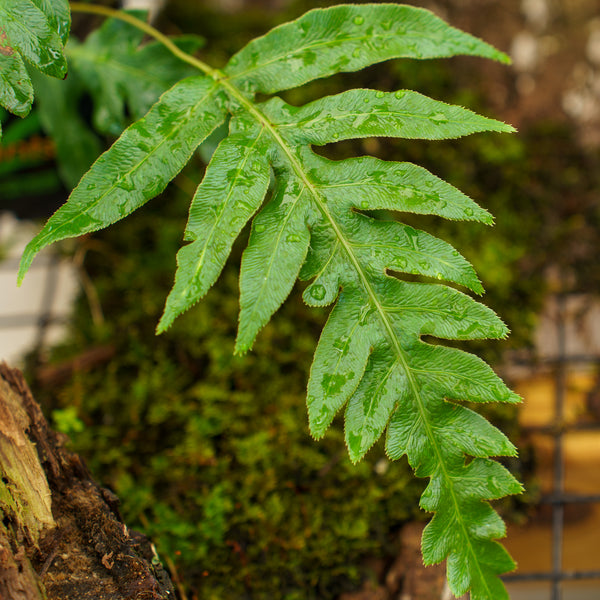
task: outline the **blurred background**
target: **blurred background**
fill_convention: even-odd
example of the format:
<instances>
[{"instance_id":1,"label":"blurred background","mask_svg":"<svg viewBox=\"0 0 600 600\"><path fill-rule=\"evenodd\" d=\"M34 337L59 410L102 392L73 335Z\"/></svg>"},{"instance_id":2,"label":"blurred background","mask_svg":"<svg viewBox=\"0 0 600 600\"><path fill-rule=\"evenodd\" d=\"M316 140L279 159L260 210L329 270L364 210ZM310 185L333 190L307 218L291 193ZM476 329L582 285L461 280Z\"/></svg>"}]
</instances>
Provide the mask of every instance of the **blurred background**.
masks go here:
<instances>
[{"instance_id":1,"label":"blurred background","mask_svg":"<svg viewBox=\"0 0 600 600\"><path fill-rule=\"evenodd\" d=\"M69 435L72 448L83 456L98 479L119 495L125 521L153 537L183 599L261 598L367 600L430 600L450 597L443 580L444 567L422 568L417 545L426 516L417 509L423 482L413 478L405 461L388 462L380 443L355 467L346 457L340 420L321 443L308 435L303 395L312 354L328 312L303 306L300 286L261 334L252 353L242 358L232 356L237 318L237 270L247 231L243 234L218 284L197 307L179 319L168 333L156 338L153 332L172 282L189 200L220 134L208 140L165 193L110 230L65 243L39 256L19 290L15 283L19 254L44 221L63 201L85 170L142 108L118 66L133 63L139 42L125 29L112 29L94 16L77 14L73 18L72 70L64 83L36 77L37 106L26 120L0 115L4 132L0 147L0 358L25 369L36 397L55 428ZM600 249L600 2L593 0L426 0L404 2L428 8L451 23L491 43L512 56L511 67L471 58L430 61L393 61L352 74L341 74L282 94L294 105L356 86L390 90L409 88L514 124L516 135L487 134L441 142L371 139L333 144L324 150L333 159L369 153L382 159L415 161L460 188L496 216L495 228L420 216L403 219L452 243L474 264L487 290L484 302L498 312L513 331L508 341L471 343L465 347L486 359L525 399L520 408L484 407L485 414L520 447L520 458L505 463L526 485L526 493L497 504L509 526L506 544L520 568L506 578L513 600L595 600L600 597ZM336 4L303 0L223 0L147 2L136 0L129 8L149 8L153 23L217 68L249 40L311 8ZM189 72L165 72L156 58L153 81L139 93L150 105L166 87ZM121 41L106 53L102 42L111 36Z\"/></svg>"}]
</instances>

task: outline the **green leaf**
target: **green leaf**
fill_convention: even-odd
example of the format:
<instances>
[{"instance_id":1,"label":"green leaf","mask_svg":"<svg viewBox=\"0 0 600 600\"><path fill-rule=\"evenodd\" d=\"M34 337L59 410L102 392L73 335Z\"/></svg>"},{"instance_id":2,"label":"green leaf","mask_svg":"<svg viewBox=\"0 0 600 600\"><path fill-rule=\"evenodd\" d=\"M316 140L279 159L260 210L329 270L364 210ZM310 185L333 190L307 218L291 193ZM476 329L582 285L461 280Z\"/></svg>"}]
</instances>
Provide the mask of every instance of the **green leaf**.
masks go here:
<instances>
[{"instance_id":1,"label":"green leaf","mask_svg":"<svg viewBox=\"0 0 600 600\"><path fill-rule=\"evenodd\" d=\"M5 54L0 46L0 105L5 107L12 113L22 117L27 115L31 107L33 99L33 88L25 66L19 55L15 53L11 53Z\"/></svg>"},{"instance_id":2,"label":"green leaf","mask_svg":"<svg viewBox=\"0 0 600 600\"><path fill-rule=\"evenodd\" d=\"M19 276L21 282L37 251L54 242L100 229L120 220L161 192L188 161L196 148L225 118L225 111L219 98L217 84L211 79L201 75L183 80L162 96L146 116L127 129L112 147L97 160L72 193L68 201L52 216L43 229L27 246L22 257Z\"/></svg>"},{"instance_id":3,"label":"green leaf","mask_svg":"<svg viewBox=\"0 0 600 600\"><path fill-rule=\"evenodd\" d=\"M371 157L359 157L336 162L320 157L322 164L311 172L311 176L317 183L317 187L337 204L343 204L351 208L377 210L381 209L421 214L437 214L447 219L480 221L487 224L493 224L493 217L463 193L419 166L408 163L391 163Z\"/></svg>"},{"instance_id":4,"label":"green leaf","mask_svg":"<svg viewBox=\"0 0 600 600\"><path fill-rule=\"evenodd\" d=\"M308 193L304 184L296 179L289 179L286 183L277 187L273 198L254 220L248 246L243 254L240 278L240 320L235 349L237 353L243 353L250 349L259 330L263 327L289 294L297 277L306 256L310 240L306 219Z\"/></svg>"},{"instance_id":5,"label":"green leaf","mask_svg":"<svg viewBox=\"0 0 600 600\"><path fill-rule=\"evenodd\" d=\"M370 353L370 333L368 325L369 305L356 294L342 292L324 328L316 350L308 384L307 401L310 431L315 438L321 438L337 413L355 390L363 376Z\"/></svg>"},{"instance_id":6,"label":"green leaf","mask_svg":"<svg viewBox=\"0 0 600 600\"><path fill-rule=\"evenodd\" d=\"M267 103L264 110L268 117L278 124L279 133L295 144L310 144L321 145L349 139L377 136L435 140L459 137L483 131L513 132L514 128L501 122L486 118L460 107L433 100L416 92L402 90L394 93L388 93L365 89L355 89L333 96L326 97L299 108L293 107L276 98Z\"/></svg>"},{"instance_id":7,"label":"green leaf","mask_svg":"<svg viewBox=\"0 0 600 600\"><path fill-rule=\"evenodd\" d=\"M179 251L177 257L178 268L173 289L169 295L164 312L157 329L159 333L167 329L176 317L192 306L204 295L217 279L231 251L232 244L244 226L260 206L269 185L269 165L262 147L264 143L260 135L251 141L234 135L222 141L213 155L205 176L193 199L184 239L193 241Z\"/></svg>"},{"instance_id":8,"label":"green leaf","mask_svg":"<svg viewBox=\"0 0 600 600\"><path fill-rule=\"evenodd\" d=\"M181 79L196 74L196 70L179 60L158 41L142 45L143 32L130 24L114 19L109 19L97 30L90 34L82 44L73 39L68 47L68 56L72 67L81 77L95 102L94 123L99 131L118 136L126 125L129 118L136 120L142 117L161 94ZM204 43L200 37L188 35L176 38L172 41L185 52L193 53Z\"/></svg>"},{"instance_id":9,"label":"green leaf","mask_svg":"<svg viewBox=\"0 0 600 600\"><path fill-rule=\"evenodd\" d=\"M298 19L274 29L264 36L252 41L231 59L225 70L234 84L242 89L268 94L302 85L309 81L341 72L356 71L373 64L394 58L412 58L423 59L453 56L459 54L474 55L509 62L508 57L482 41L450 26L427 10L393 4L366 4L362 5L344 5L310 11Z\"/></svg>"},{"instance_id":10,"label":"green leaf","mask_svg":"<svg viewBox=\"0 0 600 600\"><path fill-rule=\"evenodd\" d=\"M67 0L31 0L46 16L51 29L57 32L61 41L64 46L68 40L71 22L69 4Z\"/></svg>"},{"instance_id":11,"label":"green leaf","mask_svg":"<svg viewBox=\"0 0 600 600\"><path fill-rule=\"evenodd\" d=\"M81 178L101 152L101 147L99 141L79 114L79 102L82 91L82 85L75 72L70 71L69 76L64 82L36 73L31 74L36 90L36 105L44 131L50 135L55 145L58 162L58 168L63 182L71 189L75 187Z\"/></svg>"},{"instance_id":12,"label":"green leaf","mask_svg":"<svg viewBox=\"0 0 600 600\"><path fill-rule=\"evenodd\" d=\"M59 26L64 35L64 23L51 11L45 12L48 8L48 2L28 0L4 0L0 6L0 34L6 35L3 54L9 52L18 52L29 62L43 72L49 75L61 78L65 76L67 66L63 51L63 43L58 32Z\"/></svg>"},{"instance_id":13,"label":"green leaf","mask_svg":"<svg viewBox=\"0 0 600 600\"><path fill-rule=\"evenodd\" d=\"M67 66L63 51L63 45L67 40L70 24L70 13L66 0L4 0L0 5L0 105L19 116L25 116L31 108L33 100L33 89L24 61L28 61L32 65L46 74L60 78L65 78Z\"/></svg>"}]
</instances>

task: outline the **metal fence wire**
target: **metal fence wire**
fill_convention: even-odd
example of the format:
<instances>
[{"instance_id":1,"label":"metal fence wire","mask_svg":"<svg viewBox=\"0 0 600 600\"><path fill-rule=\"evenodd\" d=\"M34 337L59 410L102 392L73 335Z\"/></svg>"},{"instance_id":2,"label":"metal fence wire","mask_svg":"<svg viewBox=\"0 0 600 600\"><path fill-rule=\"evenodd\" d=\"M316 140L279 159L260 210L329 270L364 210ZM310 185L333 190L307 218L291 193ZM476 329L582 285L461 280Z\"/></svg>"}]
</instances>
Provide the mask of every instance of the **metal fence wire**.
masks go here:
<instances>
[{"instance_id":1,"label":"metal fence wire","mask_svg":"<svg viewBox=\"0 0 600 600\"><path fill-rule=\"evenodd\" d=\"M551 437L554 445L553 456L553 472L552 491L540 497L540 505L551 505L552 553L551 571L528 572L509 574L503 577L505 582L551 582L551 600L562 600L562 582L578 580L599 580L600 590L600 570L566 570L563 565L564 530L565 526L565 510L567 506L600 503L600 489L596 495L569 493L565 490L565 449L564 438L567 433L579 430L596 430L600 432L600 422L573 423L569 424L565 416L565 407L567 395L567 372L570 367L581 365L593 365L600 369L600 355L572 355L567 350L568 325L567 305L570 294L560 293L556 295L556 309L554 321L556 329L557 352L555 357L544 360L553 370L555 382L554 391L554 417L552 423L542 426L523 426L522 431L542 434ZM596 550L600 557L600 544ZM600 531L598 538L600 543Z\"/></svg>"}]
</instances>

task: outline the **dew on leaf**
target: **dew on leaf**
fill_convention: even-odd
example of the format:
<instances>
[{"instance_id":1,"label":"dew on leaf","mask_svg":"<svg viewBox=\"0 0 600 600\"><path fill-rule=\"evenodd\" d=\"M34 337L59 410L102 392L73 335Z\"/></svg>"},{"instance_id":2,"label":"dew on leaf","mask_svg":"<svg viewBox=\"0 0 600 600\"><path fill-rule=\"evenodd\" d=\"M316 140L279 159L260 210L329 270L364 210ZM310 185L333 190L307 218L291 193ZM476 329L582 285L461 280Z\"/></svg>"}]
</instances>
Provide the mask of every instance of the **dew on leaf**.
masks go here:
<instances>
[{"instance_id":1,"label":"dew on leaf","mask_svg":"<svg viewBox=\"0 0 600 600\"><path fill-rule=\"evenodd\" d=\"M391 21L385 21L381 23L381 25L384 30L388 31L390 30L392 25Z\"/></svg>"},{"instance_id":2,"label":"dew on leaf","mask_svg":"<svg viewBox=\"0 0 600 600\"><path fill-rule=\"evenodd\" d=\"M321 384L324 391L328 394L334 394L339 393L346 382L353 377L354 373L350 373L347 375L337 373L331 374L325 373L323 377Z\"/></svg>"},{"instance_id":3,"label":"dew on leaf","mask_svg":"<svg viewBox=\"0 0 600 600\"><path fill-rule=\"evenodd\" d=\"M258 233L263 232L265 229L265 225L259 223L254 226L254 230Z\"/></svg>"},{"instance_id":4,"label":"dew on leaf","mask_svg":"<svg viewBox=\"0 0 600 600\"><path fill-rule=\"evenodd\" d=\"M288 234L287 238L286 236L286 241L289 242L298 242L302 239L296 234Z\"/></svg>"},{"instance_id":5,"label":"dew on leaf","mask_svg":"<svg viewBox=\"0 0 600 600\"><path fill-rule=\"evenodd\" d=\"M464 209L464 211L465 215L470 216L474 215L473 214L473 209L469 207L468 207Z\"/></svg>"},{"instance_id":6,"label":"dew on leaf","mask_svg":"<svg viewBox=\"0 0 600 600\"><path fill-rule=\"evenodd\" d=\"M358 58L360 56L361 52L360 48L356 48L352 53L352 55L354 58Z\"/></svg>"},{"instance_id":7,"label":"dew on leaf","mask_svg":"<svg viewBox=\"0 0 600 600\"><path fill-rule=\"evenodd\" d=\"M126 173L118 183L117 186L122 189L126 191L132 191L135 189L135 185L129 173Z\"/></svg>"},{"instance_id":8,"label":"dew on leaf","mask_svg":"<svg viewBox=\"0 0 600 600\"><path fill-rule=\"evenodd\" d=\"M400 99L404 97L405 96L405 92L403 91L396 91L394 95L397 99Z\"/></svg>"},{"instance_id":9,"label":"dew on leaf","mask_svg":"<svg viewBox=\"0 0 600 600\"><path fill-rule=\"evenodd\" d=\"M320 284L314 284L309 288L309 292L312 297L316 300L323 300L326 294L326 290L324 286Z\"/></svg>"},{"instance_id":10,"label":"dew on leaf","mask_svg":"<svg viewBox=\"0 0 600 600\"><path fill-rule=\"evenodd\" d=\"M355 16L353 20L354 24L359 25L360 25L364 22L364 18L361 16Z\"/></svg>"},{"instance_id":11,"label":"dew on leaf","mask_svg":"<svg viewBox=\"0 0 600 600\"><path fill-rule=\"evenodd\" d=\"M383 98L385 95L386 94L382 91L378 91L376 94L376 97L379 98Z\"/></svg>"},{"instance_id":12,"label":"dew on leaf","mask_svg":"<svg viewBox=\"0 0 600 600\"><path fill-rule=\"evenodd\" d=\"M448 122L448 118L442 113L433 113L429 115L429 119L435 123L438 124L443 124Z\"/></svg>"},{"instance_id":13,"label":"dew on leaf","mask_svg":"<svg viewBox=\"0 0 600 600\"><path fill-rule=\"evenodd\" d=\"M363 201L361 201L360 205L361 209L368 209L369 205L369 202L365 200Z\"/></svg>"}]
</instances>

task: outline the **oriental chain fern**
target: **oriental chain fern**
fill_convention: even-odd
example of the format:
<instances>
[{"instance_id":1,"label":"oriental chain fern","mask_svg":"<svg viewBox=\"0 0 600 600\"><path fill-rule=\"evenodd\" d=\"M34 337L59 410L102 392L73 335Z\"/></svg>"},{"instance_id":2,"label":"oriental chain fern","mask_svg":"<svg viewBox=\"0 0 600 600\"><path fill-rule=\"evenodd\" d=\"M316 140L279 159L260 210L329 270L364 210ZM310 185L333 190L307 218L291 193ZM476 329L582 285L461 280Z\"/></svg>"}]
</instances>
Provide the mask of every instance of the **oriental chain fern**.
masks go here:
<instances>
[{"instance_id":1,"label":"oriental chain fern","mask_svg":"<svg viewBox=\"0 0 600 600\"><path fill-rule=\"evenodd\" d=\"M423 533L423 554L426 565L446 560L450 588L457 597L470 590L472 600L498 600L508 595L498 575L513 569L515 564L497 540L505 535L505 525L487 501L521 492L521 486L492 456L513 456L516 450L503 434L458 401L515 403L519 400L483 361L468 353L423 341L422 336L459 340L505 337L507 328L491 310L449 285L402 280L402 272L442 280L482 293L483 289L471 265L447 243L396 220L380 220L363 211L396 211L491 224L492 216L462 193L419 166L365 156L332 162L313 152L311 148L343 140L375 136L438 140L484 131L511 132L511 126L407 90L389 92L357 88L294 108L273 94L340 72L354 71L393 58L423 59L466 54L508 62L507 57L487 44L448 25L426 10L394 4L344 5L315 10L249 43L221 70L212 69L133 16L99 7L73 4L76 9L115 16L137 26L166 46L175 57L202 72L177 82L96 161L69 198L25 249L19 276L21 280L37 252L52 242L100 229L128 215L164 189L214 129L229 121L229 135L220 142L192 199L183 245L177 256L177 273L157 332L164 332L176 317L198 302L216 281L239 234L251 219L252 227L241 265L239 325L235 351L243 354L288 295L297 278L308 281L303 300L311 306L334 305L317 346L309 380L307 401L310 430L315 438L322 437L338 411L345 407L345 435L350 459L358 461L387 429L387 454L395 460L406 454L417 476L430 478L420 506L435 515Z\"/></svg>"}]
</instances>

